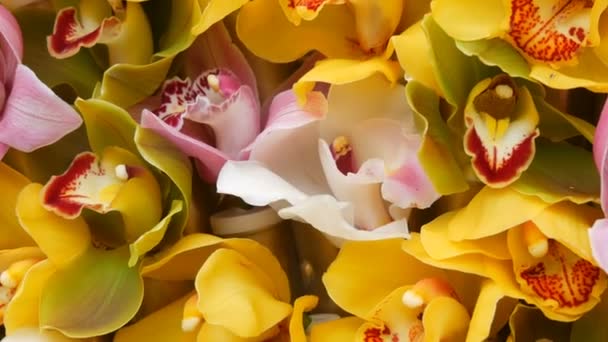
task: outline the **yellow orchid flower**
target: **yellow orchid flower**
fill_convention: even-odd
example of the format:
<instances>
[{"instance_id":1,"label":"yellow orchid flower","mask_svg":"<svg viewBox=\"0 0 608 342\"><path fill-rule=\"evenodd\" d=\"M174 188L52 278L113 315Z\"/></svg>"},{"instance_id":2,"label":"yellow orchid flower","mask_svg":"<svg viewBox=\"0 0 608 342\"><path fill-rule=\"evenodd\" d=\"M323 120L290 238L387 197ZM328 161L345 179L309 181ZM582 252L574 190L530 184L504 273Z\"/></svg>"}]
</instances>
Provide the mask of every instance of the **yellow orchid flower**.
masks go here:
<instances>
[{"instance_id":1,"label":"yellow orchid flower","mask_svg":"<svg viewBox=\"0 0 608 342\"><path fill-rule=\"evenodd\" d=\"M568 89L584 87L597 91L606 91L608 87L608 67L606 63L606 43L602 41L604 33L601 17L608 5L607 1L556 1L536 0L523 2L510 0L492 0L488 1L470 0L459 2L447 0L434 0L431 5L433 17L448 35L460 42L459 47L464 51L478 56L490 65L497 65L504 69L516 63L525 66L523 70L527 76L553 88ZM501 50L501 54L496 54L495 50Z\"/></svg>"},{"instance_id":2,"label":"yellow orchid flower","mask_svg":"<svg viewBox=\"0 0 608 342\"><path fill-rule=\"evenodd\" d=\"M405 253L401 248L401 239L345 243L337 258L324 275L323 280L330 296L340 307L353 316L314 325L311 329L311 341L403 341L477 341L476 337L484 338L496 333L505 322L514 305L514 301L504 301L501 305L493 294L494 289L477 276L447 271L429 265ZM479 311L476 315L471 316L472 311Z\"/></svg>"},{"instance_id":3,"label":"yellow orchid flower","mask_svg":"<svg viewBox=\"0 0 608 342\"><path fill-rule=\"evenodd\" d=\"M143 276L153 279L173 281L192 279L195 285L195 291L128 326L119 330L115 342L138 340L157 341L287 341L291 337L291 341L306 342L302 317L304 312L312 310L318 304L315 296L304 296L296 299L292 306L289 301L291 296L287 277L279 262L269 250L253 240L235 238L225 239L205 234L192 234L184 237L169 249L164 250L144 265Z\"/></svg>"},{"instance_id":4,"label":"yellow orchid flower","mask_svg":"<svg viewBox=\"0 0 608 342\"><path fill-rule=\"evenodd\" d=\"M462 209L444 214L422 227L420 234L413 235L412 239L403 243L404 250L431 265L476 274L491 279L505 296L520 299L535 305L550 319L561 321L574 321L594 307L607 286L607 278L593 260L587 231L596 219L601 217L601 211L591 206L564 201L554 203L546 202L535 196L524 195L510 188L496 189L485 187Z\"/></svg>"}]
</instances>

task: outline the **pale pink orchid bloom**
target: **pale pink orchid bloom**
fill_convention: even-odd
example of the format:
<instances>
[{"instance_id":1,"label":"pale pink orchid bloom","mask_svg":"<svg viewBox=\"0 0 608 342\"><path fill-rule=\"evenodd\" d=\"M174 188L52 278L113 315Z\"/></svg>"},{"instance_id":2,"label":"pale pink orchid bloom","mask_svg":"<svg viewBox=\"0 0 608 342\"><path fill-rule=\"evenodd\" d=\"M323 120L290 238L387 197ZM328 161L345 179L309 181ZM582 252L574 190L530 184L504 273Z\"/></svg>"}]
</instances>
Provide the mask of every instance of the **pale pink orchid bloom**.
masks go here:
<instances>
[{"instance_id":1,"label":"pale pink orchid bloom","mask_svg":"<svg viewBox=\"0 0 608 342\"><path fill-rule=\"evenodd\" d=\"M600 196L601 206L605 215L608 213L608 125L608 100L605 104L595 131L593 147L593 154L596 165L600 174L601 182ZM608 218L596 220L596 221L589 231L589 235L593 256L603 270L608 272Z\"/></svg>"},{"instance_id":2,"label":"pale pink orchid bloom","mask_svg":"<svg viewBox=\"0 0 608 342\"><path fill-rule=\"evenodd\" d=\"M15 17L4 7L0 5L0 154L1 159L10 147L27 153L55 142L81 125L82 120L75 110L56 95L43 82L39 80L31 69L21 63L23 55L23 45L21 32Z\"/></svg>"},{"instance_id":3,"label":"pale pink orchid bloom","mask_svg":"<svg viewBox=\"0 0 608 342\"><path fill-rule=\"evenodd\" d=\"M290 90L278 94L274 99L267 113L263 113L260 104L255 77L244 56L232 43L228 33L222 24L216 24L200 37L186 53L186 68L189 75L199 75L193 79L189 78L181 79L176 77L165 82L160 94L131 110L136 112L143 107L140 122L142 127L151 129L171 142L183 152L195 159L200 176L207 182L214 183L225 162L229 160L247 160L254 149L258 139L277 129L283 129L286 121L290 125L302 125L323 115L326 110L325 96L317 92L311 93L308 104L303 109L297 106L295 97Z\"/></svg>"},{"instance_id":4,"label":"pale pink orchid bloom","mask_svg":"<svg viewBox=\"0 0 608 342\"><path fill-rule=\"evenodd\" d=\"M293 94L283 94L275 98L273 105L281 109L283 101L294 108L292 115L276 115L283 112L271 107L268 125L277 129L267 130L258 136L247 161L228 161L219 173L216 191L241 197L247 203L258 206L272 205L283 219L294 219L306 222L325 234L338 245L345 240L369 240L409 236L407 221L411 208L428 208L439 196L421 166L417 156L423 137L414 123L414 118L405 98L404 86L392 86L379 75L359 82L331 87L328 96L328 114L313 120L306 120L305 112L298 111Z\"/></svg>"}]
</instances>

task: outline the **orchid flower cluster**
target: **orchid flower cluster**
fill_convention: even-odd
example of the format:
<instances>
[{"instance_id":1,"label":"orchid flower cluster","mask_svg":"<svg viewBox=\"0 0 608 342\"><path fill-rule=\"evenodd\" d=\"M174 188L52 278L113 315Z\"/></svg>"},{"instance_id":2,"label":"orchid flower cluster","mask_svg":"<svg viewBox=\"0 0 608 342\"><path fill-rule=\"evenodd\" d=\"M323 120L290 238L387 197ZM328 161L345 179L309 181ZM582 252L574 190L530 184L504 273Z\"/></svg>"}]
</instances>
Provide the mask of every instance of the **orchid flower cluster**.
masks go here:
<instances>
[{"instance_id":1,"label":"orchid flower cluster","mask_svg":"<svg viewBox=\"0 0 608 342\"><path fill-rule=\"evenodd\" d=\"M565 341L604 342L608 339L608 143L608 45L607 1L577 0L0 0L0 265L0 341L30 341L389 342Z\"/></svg>"}]
</instances>

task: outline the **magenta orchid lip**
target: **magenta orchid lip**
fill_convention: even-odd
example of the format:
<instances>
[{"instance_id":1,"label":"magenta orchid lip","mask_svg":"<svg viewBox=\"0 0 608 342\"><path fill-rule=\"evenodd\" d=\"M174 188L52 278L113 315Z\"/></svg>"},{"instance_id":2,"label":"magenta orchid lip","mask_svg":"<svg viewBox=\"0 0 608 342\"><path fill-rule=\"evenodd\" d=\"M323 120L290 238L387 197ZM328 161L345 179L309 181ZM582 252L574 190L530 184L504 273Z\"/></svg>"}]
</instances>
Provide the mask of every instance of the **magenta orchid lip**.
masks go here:
<instances>
[{"instance_id":1,"label":"magenta orchid lip","mask_svg":"<svg viewBox=\"0 0 608 342\"><path fill-rule=\"evenodd\" d=\"M0 342L39 341L197 341L302 342L543 341L602 342L607 335L608 295L608 138L608 59L604 28L608 2L588 0L236 0L4 0L0 8Z\"/></svg>"}]
</instances>

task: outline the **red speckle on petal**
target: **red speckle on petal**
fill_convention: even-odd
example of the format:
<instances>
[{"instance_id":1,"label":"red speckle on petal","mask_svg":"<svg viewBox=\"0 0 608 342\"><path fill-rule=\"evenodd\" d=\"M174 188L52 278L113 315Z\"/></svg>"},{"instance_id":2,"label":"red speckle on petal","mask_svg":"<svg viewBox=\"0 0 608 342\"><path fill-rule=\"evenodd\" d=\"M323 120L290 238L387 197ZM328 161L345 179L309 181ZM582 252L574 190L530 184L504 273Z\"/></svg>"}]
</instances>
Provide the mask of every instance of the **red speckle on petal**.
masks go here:
<instances>
[{"instance_id":1,"label":"red speckle on petal","mask_svg":"<svg viewBox=\"0 0 608 342\"><path fill-rule=\"evenodd\" d=\"M364 342L381 342L385 341L383 337L390 337L394 338L396 335L391 336L391 330L387 327L389 326L383 326L385 327L381 329L378 327L371 327L365 330L364 333ZM394 339L391 340L395 341ZM398 337L397 340L398 342Z\"/></svg>"},{"instance_id":2,"label":"red speckle on petal","mask_svg":"<svg viewBox=\"0 0 608 342\"><path fill-rule=\"evenodd\" d=\"M589 23L581 23L587 27L576 26L581 24L579 17L581 13L589 12L594 2L590 0L562 0L554 1L552 7L539 5L537 0L511 0L510 28L509 35L515 45L528 56L534 59L545 62L562 62L572 60L580 48L586 44Z\"/></svg>"},{"instance_id":3,"label":"red speckle on petal","mask_svg":"<svg viewBox=\"0 0 608 342\"><path fill-rule=\"evenodd\" d=\"M520 276L532 290L536 295L545 300L550 299L555 300L560 308L567 307L575 307L588 302L591 294L600 277L601 270L586 260L579 258L575 261L567 257L560 249L555 241L550 241L549 254L550 262L555 264L549 269L547 262L541 262L520 272Z\"/></svg>"},{"instance_id":4,"label":"red speckle on petal","mask_svg":"<svg viewBox=\"0 0 608 342\"><path fill-rule=\"evenodd\" d=\"M476 173L486 185L505 186L516 180L521 173L530 165L535 153L535 148L534 139L539 135L539 131L535 130L532 134L522 139L520 143L515 145L508 156L502 160L499 160L496 145L487 150L473 126L465 135L465 148L468 154L472 156L472 165Z\"/></svg>"},{"instance_id":5,"label":"red speckle on petal","mask_svg":"<svg viewBox=\"0 0 608 342\"><path fill-rule=\"evenodd\" d=\"M328 0L290 0L287 6L293 9L297 7L305 7L310 10L315 11Z\"/></svg>"},{"instance_id":6,"label":"red speckle on petal","mask_svg":"<svg viewBox=\"0 0 608 342\"><path fill-rule=\"evenodd\" d=\"M72 196L65 194L72 192L78 187L80 178L86 178L88 173L92 170L97 162L97 157L92 153L86 152L78 155L65 173L59 176L53 176L46 185L43 190L43 205L48 208L52 208L56 212L62 213L62 216L73 218L79 215L84 205ZM103 173L103 170L98 171Z\"/></svg>"},{"instance_id":7,"label":"red speckle on petal","mask_svg":"<svg viewBox=\"0 0 608 342\"><path fill-rule=\"evenodd\" d=\"M100 26L88 32L81 25L77 18L77 13L75 7L67 7L58 12L54 26L53 34L47 37L47 45L49 53L56 58L66 58L74 55L79 51L80 47L91 47L101 40L105 40L118 34L121 23L119 19L115 17L105 18L100 25Z\"/></svg>"}]
</instances>

